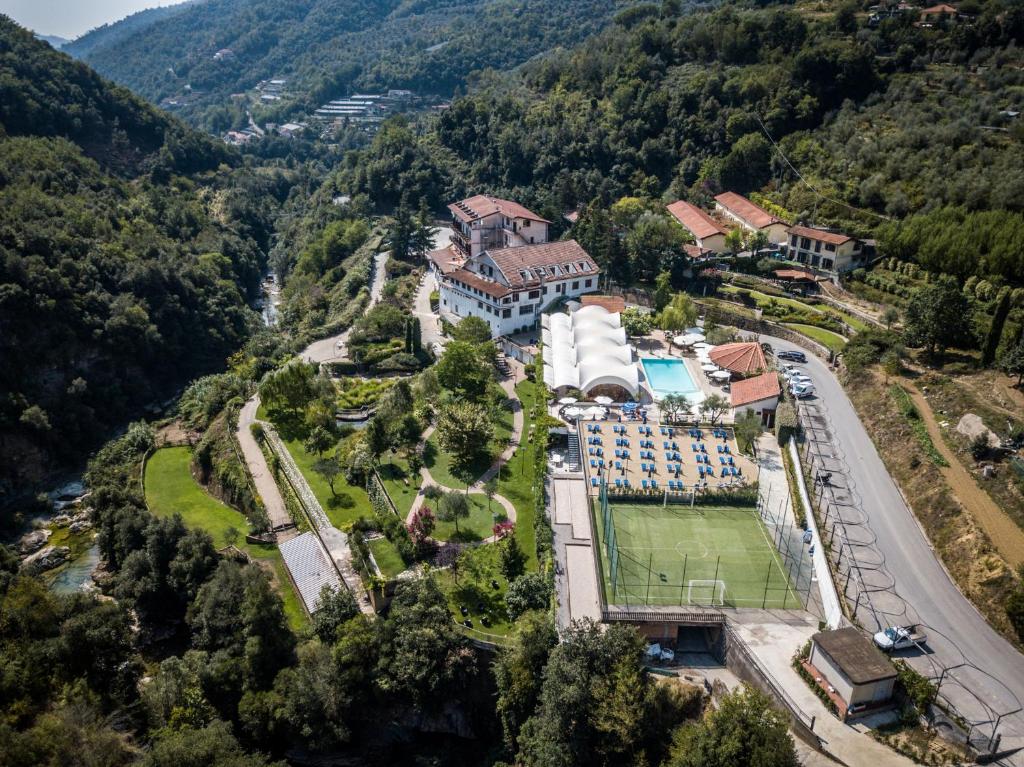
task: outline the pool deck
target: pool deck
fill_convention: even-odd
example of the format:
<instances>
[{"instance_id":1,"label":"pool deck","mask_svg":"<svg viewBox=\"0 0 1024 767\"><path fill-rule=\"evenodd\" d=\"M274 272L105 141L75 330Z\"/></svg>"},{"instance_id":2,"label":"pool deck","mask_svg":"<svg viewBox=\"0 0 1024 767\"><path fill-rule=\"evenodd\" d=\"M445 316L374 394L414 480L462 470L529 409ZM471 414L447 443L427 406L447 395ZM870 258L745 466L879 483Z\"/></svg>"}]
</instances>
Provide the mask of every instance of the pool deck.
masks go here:
<instances>
[{"instance_id":1,"label":"pool deck","mask_svg":"<svg viewBox=\"0 0 1024 767\"><path fill-rule=\"evenodd\" d=\"M712 394L719 394L728 398L729 394L723 387L714 385L709 381L701 367L701 363L694 357L682 355L678 349L673 349L659 330L641 347L637 347L637 353L640 361L641 385L655 401L660 400L663 396L660 392L656 393L647 376L647 371L642 362L646 359L677 360L684 364L692 382L699 389L698 393L685 394L692 405L696 405Z\"/></svg>"}]
</instances>

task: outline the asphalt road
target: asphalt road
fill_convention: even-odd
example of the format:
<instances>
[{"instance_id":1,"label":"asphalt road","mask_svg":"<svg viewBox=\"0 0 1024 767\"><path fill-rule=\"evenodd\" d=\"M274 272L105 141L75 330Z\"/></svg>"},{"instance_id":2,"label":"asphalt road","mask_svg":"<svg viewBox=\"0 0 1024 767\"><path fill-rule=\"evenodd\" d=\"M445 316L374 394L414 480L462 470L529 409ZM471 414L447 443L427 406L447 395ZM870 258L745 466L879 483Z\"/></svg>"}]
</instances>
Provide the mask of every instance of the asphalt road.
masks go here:
<instances>
[{"instance_id":1,"label":"asphalt road","mask_svg":"<svg viewBox=\"0 0 1024 767\"><path fill-rule=\"evenodd\" d=\"M825 362L807 353L808 362L801 365L814 381L817 393L801 412L820 428L814 432L824 438L816 447L826 457L819 464L832 473L837 514L847 523L844 528L858 561L864 564L853 576L863 578L865 598L856 616L866 630L873 632L890 624L920 622L928 635L927 650L898 653L923 674L936 677L948 668L941 691L969 721L977 724L986 737L991 735L995 718L1000 714L1006 715L1001 724L1002 748L1024 747L1024 715L1010 714L1024 702L1024 657L986 623L983 617L954 584L933 551L923 531L895 485L839 382ZM777 350L799 348L777 338L761 336ZM1024 752L1000 763L1024 765ZM852 599L856 595L851 585L849 593Z\"/></svg>"}]
</instances>

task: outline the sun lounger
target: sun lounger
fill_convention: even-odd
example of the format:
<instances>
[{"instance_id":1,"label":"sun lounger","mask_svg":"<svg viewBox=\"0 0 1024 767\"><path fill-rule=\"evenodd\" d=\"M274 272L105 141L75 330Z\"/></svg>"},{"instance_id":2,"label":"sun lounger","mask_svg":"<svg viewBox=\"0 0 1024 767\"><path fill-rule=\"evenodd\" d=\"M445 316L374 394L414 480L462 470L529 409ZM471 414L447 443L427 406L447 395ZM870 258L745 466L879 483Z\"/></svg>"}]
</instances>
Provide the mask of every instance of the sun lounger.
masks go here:
<instances>
[{"instance_id":1,"label":"sun lounger","mask_svg":"<svg viewBox=\"0 0 1024 767\"><path fill-rule=\"evenodd\" d=\"M646 488L647 490L649 485L648 480L644 479L642 481L642 488L646 490Z\"/></svg>"},{"instance_id":2,"label":"sun lounger","mask_svg":"<svg viewBox=\"0 0 1024 767\"><path fill-rule=\"evenodd\" d=\"M615 467L620 470L623 468L622 465L621 461L617 461L619 460L615 461Z\"/></svg>"},{"instance_id":3,"label":"sun lounger","mask_svg":"<svg viewBox=\"0 0 1024 767\"><path fill-rule=\"evenodd\" d=\"M599 483L597 478L592 476L591 480L591 484L593 487L597 487Z\"/></svg>"},{"instance_id":4,"label":"sun lounger","mask_svg":"<svg viewBox=\"0 0 1024 767\"><path fill-rule=\"evenodd\" d=\"M651 479L650 482L651 482L651 486L654 490L658 488L658 484L657 480Z\"/></svg>"},{"instance_id":5,"label":"sun lounger","mask_svg":"<svg viewBox=\"0 0 1024 767\"><path fill-rule=\"evenodd\" d=\"M730 472L731 476L735 477L739 476L739 474L736 468L737 467L730 467Z\"/></svg>"},{"instance_id":6,"label":"sun lounger","mask_svg":"<svg viewBox=\"0 0 1024 767\"><path fill-rule=\"evenodd\" d=\"M616 488L621 488L622 484L621 479L615 479L615 484Z\"/></svg>"},{"instance_id":7,"label":"sun lounger","mask_svg":"<svg viewBox=\"0 0 1024 767\"><path fill-rule=\"evenodd\" d=\"M734 460L732 456L729 456L727 461L728 465L733 466L734 464Z\"/></svg>"},{"instance_id":8,"label":"sun lounger","mask_svg":"<svg viewBox=\"0 0 1024 767\"><path fill-rule=\"evenodd\" d=\"M623 481L624 487L628 488L631 487L630 482L628 478L625 478Z\"/></svg>"},{"instance_id":9,"label":"sun lounger","mask_svg":"<svg viewBox=\"0 0 1024 767\"><path fill-rule=\"evenodd\" d=\"M669 452L665 452L665 457L666 461L671 461L672 459L672 454Z\"/></svg>"},{"instance_id":10,"label":"sun lounger","mask_svg":"<svg viewBox=\"0 0 1024 767\"><path fill-rule=\"evenodd\" d=\"M661 428L660 426L660 433L663 435L667 435L668 431L666 427L662 426Z\"/></svg>"},{"instance_id":11,"label":"sun lounger","mask_svg":"<svg viewBox=\"0 0 1024 767\"><path fill-rule=\"evenodd\" d=\"M597 467L597 463L595 459L591 458L590 461L590 465L593 469Z\"/></svg>"},{"instance_id":12,"label":"sun lounger","mask_svg":"<svg viewBox=\"0 0 1024 767\"><path fill-rule=\"evenodd\" d=\"M723 467L721 471L721 477L725 477L729 476L729 472L728 467Z\"/></svg>"}]
</instances>

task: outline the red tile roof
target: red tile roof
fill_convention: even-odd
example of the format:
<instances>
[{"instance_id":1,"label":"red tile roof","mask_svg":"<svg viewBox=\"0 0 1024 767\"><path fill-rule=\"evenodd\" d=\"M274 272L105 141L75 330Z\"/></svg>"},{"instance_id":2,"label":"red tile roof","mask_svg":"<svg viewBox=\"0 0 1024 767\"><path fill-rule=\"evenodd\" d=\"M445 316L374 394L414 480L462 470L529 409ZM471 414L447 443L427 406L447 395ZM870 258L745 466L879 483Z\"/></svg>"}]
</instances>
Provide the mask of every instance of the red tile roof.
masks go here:
<instances>
[{"instance_id":1,"label":"red tile roof","mask_svg":"<svg viewBox=\"0 0 1024 767\"><path fill-rule=\"evenodd\" d=\"M573 239L555 242L487 250L487 254L500 270L509 284L514 287L521 287L538 284L543 281L596 277L601 272L596 264L586 251ZM544 268L544 275L537 271Z\"/></svg>"},{"instance_id":2,"label":"red tile roof","mask_svg":"<svg viewBox=\"0 0 1024 767\"><path fill-rule=\"evenodd\" d=\"M959 11L954 7L947 4L940 4L921 10L922 14L955 14Z\"/></svg>"},{"instance_id":3,"label":"red tile roof","mask_svg":"<svg viewBox=\"0 0 1024 767\"><path fill-rule=\"evenodd\" d=\"M765 370L767 366L764 355L759 343L755 342L735 342L717 346L710 351L709 356L712 362L734 373L741 375L750 375Z\"/></svg>"},{"instance_id":4,"label":"red tile roof","mask_svg":"<svg viewBox=\"0 0 1024 767\"><path fill-rule=\"evenodd\" d=\"M737 381L729 385L729 394L733 407L737 407L773 397L777 397L783 392L779 385L779 376L775 371L771 370L753 378L745 378L741 381Z\"/></svg>"},{"instance_id":5,"label":"red tile roof","mask_svg":"<svg viewBox=\"0 0 1024 767\"><path fill-rule=\"evenodd\" d=\"M773 272L774 276L781 280L794 281L817 281L815 275L807 271L795 269L778 269Z\"/></svg>"},{"instance_id":6,"label":"red tile roof","mask_svg":"<svg viewBox=\"0 0 1024 767\"><path fill-rule=\"evenodd\" d=\"M468 270L459 268L444 276L445 281L455 281L471 288L475 288L489 296L496 298L501 298L513 292L508 287L494 281L483 278L479 275Z\"/></svg>"},{"instance_id":7,"label":"red tile roof","mask_svg":"<svg viewBox=\"0 0 1024 767\"><path fill-rule=\"evenodd\" d=\"M580 301L583 306L594 305L600 306L612 313L621 313L625 308L625 299L621 296L595 295L585 295L580 297Z\"/></svg>"},{"instance_id":8,"label":"red tile roof","mask_svg":"<svg viewBox=\"0 0 1024 767\"><path fill-rule=\"evenodd\" d=\"M695 244L685 244L683 247L684 251L689 258L694 259L706 258L710 255L711 251L706 249L701 248Z\"/></svg>"},{"instance_id":9,"label":"red tile roof","mask_svg":"<svg viewBox=\"0 0 1024 767\"><path fill-rule=\"evenodd\" d=\"M433 262L442 275L448 274L462 266L464 259L451 247L432 251L427 254L428 259Z\"/></svg>"},{"instance_id":10,"label":"red tile roof","mask_svg":"<svg viewBox=\"0 0 1024 767\"><path fill-rule=\"evenodd\" d=\"M702 239L719 234L724 235L726 231L704 211L698 207L688 202L680 200L667 206L668 212L679 221L682 226L692 233L695 238Z\"/></svg>"},{"instance_id":11,"label":"red tile roof","mask_svg":"<svg viewBox=\"0 0 1024 767\"><path fill-rule=\"evenodd\" d=\"M819 229L797 225L789 228L787 233L815 240L819 240L823 242L836 245L840 245L853 239L850 236L839 233L834 233Z\"/></svg>"},{"instance_id":12,"label":"red tile roof","mask_svg":"<svg viewBox=\"0 0 1024 767\"><path fill-rule=\"evenodd\" d=\"M714 200L727 210L756 229L764 228L773 224L786 223L741 195L731 192L726 192L716 196Z\"/></svg>"},{"instance_id":13,"label":"red tile roof","mask_svg":"<svg viewBox=\"0 0 1024 767\"><path fill-rule=\"evenodd\" d=\"M456 217L467 223L498 213L511 218L522 218L547 223L551 223L515 202L485 195L478 195L452 204L447 207Z\"/></svg>"}]
</instances>

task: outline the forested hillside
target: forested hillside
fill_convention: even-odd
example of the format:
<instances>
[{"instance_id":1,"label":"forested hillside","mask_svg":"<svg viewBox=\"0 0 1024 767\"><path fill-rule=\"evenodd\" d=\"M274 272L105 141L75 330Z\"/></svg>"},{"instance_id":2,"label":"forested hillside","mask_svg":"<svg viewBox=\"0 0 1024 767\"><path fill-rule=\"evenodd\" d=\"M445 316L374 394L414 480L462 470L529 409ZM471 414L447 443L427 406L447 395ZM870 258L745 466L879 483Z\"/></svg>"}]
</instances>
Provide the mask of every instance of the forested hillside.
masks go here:
<instances>
[{"instance_id":1,"label":"forested hillside","mask_svg":"<svg viewBox=\"0 0 1024 767\"><path fill-rule=\"evenodd\" d=\"M61 50L79 58L86 56L90 51L99 46L113 44L118 40L139 32L150 25L163 20L183 10L189 5L204 0L188 0L178 4L147 9L133 14L119 21L102 25L71 41L62 46Z\"/></svg>"},{"instance_id":2,"label":"forested hillside","mask_svg":"<svg viewBox=\"0 0 1024 767\"><path fill-rule=\"evenodd\" d=\"M336 185L350 193L366 192L381 206L393 205L396 193L433 194L438 188L506 194L554 218L599 196L607 204L623 195L681 197L705 203L722 190L762 194L789 218L839 225L859 235L873 235L880 225L947 207L949 225L970 211L991 210L1003 235L962 243L965 261L1017 282L1024 271L1020 248L1012 249L1024 224L1024 126L1012 113L1024 111L1024 71L1016 41L1024 40L1024 10L993 0L962 7L971 17L946 25L920 27L916 10L871 26L859 6L841 3L758 7L730 4L719 9L684 13L678 3L638 6L621 13L613 27L579 47L542 58L507 79L456 101L429 137L413 139L399 151L394 133L349 160Z\"/></svg>"},{"instance_id":3,"label":"forested hillside","mask_svg":"<svg viewBox=\"0 0 1024 767\"><path fill-rule=\"evenodd\" d=\"M314 108L324 100L345 95L352 89L408 88L427 93L448 94L465 83L472 73L487 68L508 69L557 46L574 44L603 26L616 7L605 0L565 0L556 4L540 0L336 0L208 0L128 35L118 33L118 24L109 29L114 40L94 45L82 55L98 71L154 101L189 93L183 114L205 128L212 125L211 111L223 107L230 95L252 87L261 80L273 77L289 77L291 90L299 95L299 107ZM233 54L215 59L215 52L227 49Z\"/></svg>"},{"instance_id":4,"label":"forested hillside","mask_svg":"<svg viewBox=\"0 0 1024 767\"><path fill-rule=\"evenodd\" d=\"M0 16L0 445L0 503L14 491L67 463L79 461L119 423L146 404L162 401L195 373L218 367L249 333L258 317L246 306L256 293L270 235L270 208L275 195L285 195L282 179L234 167L239 159L221 143L198 134L42 42Z\"/></svg>"}]
</instances>

